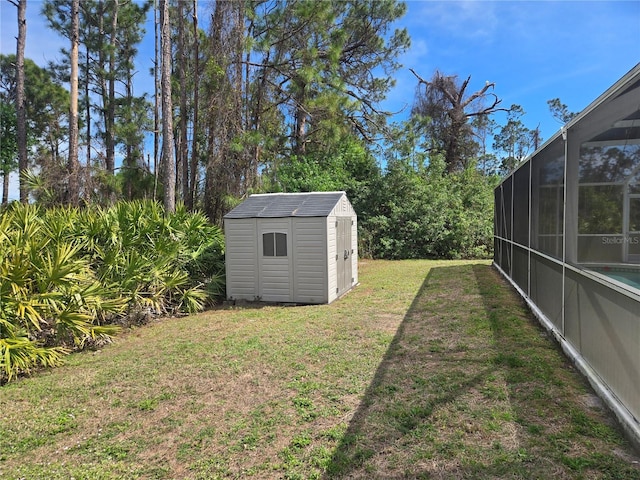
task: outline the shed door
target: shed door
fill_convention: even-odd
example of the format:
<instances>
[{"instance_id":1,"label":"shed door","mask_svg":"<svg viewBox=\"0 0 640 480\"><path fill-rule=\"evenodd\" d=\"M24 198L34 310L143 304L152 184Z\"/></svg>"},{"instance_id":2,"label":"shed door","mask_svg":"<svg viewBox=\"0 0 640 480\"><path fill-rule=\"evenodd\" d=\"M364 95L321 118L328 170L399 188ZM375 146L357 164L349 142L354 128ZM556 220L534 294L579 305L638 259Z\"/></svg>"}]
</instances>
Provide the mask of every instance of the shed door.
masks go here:
<instances>
[{"instance_id":1,"label":"shed door","mask_svg":"<svg viewBox=\"0 0 640 480\"><path fill-rule=\"evenodd\" d=\"M337 230L337 286L339 295L350 289L352 282L352 266L351 257L352 253L351 242L351 233L352 221L350 217L337 218L336 226Z\"/></svg>"},{"instance_id":2,"label":"shed door","mask_svg":"<svg viewBox=\"0 0 640 480\"><path fill-rule=\"evenodd\" d=\"M292 302L292 259L293 255L292 242L289 219L258 219L258 228L259 298L264 301L281 302Z\"/></svg>"}]
</instances>

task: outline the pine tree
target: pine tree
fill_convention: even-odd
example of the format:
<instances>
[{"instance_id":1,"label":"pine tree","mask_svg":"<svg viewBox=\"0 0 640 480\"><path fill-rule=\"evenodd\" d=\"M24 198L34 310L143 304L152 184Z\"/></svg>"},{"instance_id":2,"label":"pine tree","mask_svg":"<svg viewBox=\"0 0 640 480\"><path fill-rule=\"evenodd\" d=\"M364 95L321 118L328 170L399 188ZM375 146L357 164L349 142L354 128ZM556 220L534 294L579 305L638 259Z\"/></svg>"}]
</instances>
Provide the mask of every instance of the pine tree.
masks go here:
<instances>
[{"instance_id":1,"label":"pine tree","mask_svg":"<svg viewBox=\"0 0 640 480\"><path fill-rule=\"evenodd\" d=\"M69 112L69 94L60 84L55 76L50 70L39 67L30 58L23 61L25 82L24 86L26 135L26 143L28 150L27 165L21 173L21 184L27 191L29 187L25 174L29 171L29 165L34 164L43 175L47 172L46 184L56 191L55 202L63 201L66 189L66 181L64 177L66 170L65 162L60 162L59 149L68 144L67 127ZM17 63L15 55L0 55L0 100L13 106L14 113L17 95Z\"/></svg>"},{"instance_id":2,"label":"pine tree","mask_svg":"<svg viewBox=\"0 0 640 480\"><path fill-rule=\"evenodd\" d=\"M132 104L141 105L141 97L134 97L132 79L137 45L141 42L144 32L143 26L151 4L149 0L142 3L116 0L83 0L80 4L78 45L84 49L83 62L79 79L84 95L82 100L84 113L87 172L89 168L93 150L100 151L104 164L98 167L107 172L106 180L86 190L95 190L104 200L112 201L114 197L114 182L108 179L115 174L115 153L118 145L123 145L125 151L132 152L138 148L140 142L135 136L120 134L128 129L122 123L133 120L139 129L147 124L140 116L131 113ZM71 0L46 0L43 6L43 12L50 27L68 39L71 35L70 10ZM70 66L64 63L59 66L65 80ZM99 118L93 118L92 111L98 112ZM130 140L137 143L129 145Z\"/></svg>"},{"instance_id":3,"label":"pine tree","mask_svg":"<svg viewBox=\"0 0 640 480\"><path fill-rule=\"evenodd\" d=\"M78 142L78 63L79 33L79 0L73 0L71 7L71 36L70 73L70 98L69 121L69 145L68 162L67 164L69 181L68 186L68 200L71 205L77 205L79 198L79 177Z\"/></svg>"},{"instance_id":4,"label":"pine tree","mask_svg":"<svg viewBox=\"0 0 640 480\"><path fill-rule=\"evenodd\" d=\"M161 38L161 81L162 113L162 155L161 160L164 172L163 181L164 196L163 201L166 213L173 213L175 210L175 160L173 154L173 115L171 91L171 71L172 67L171 58L171 40L169 0L160 0L159 6L160 10Z\"/></svg>"},{"instance_id":5,"label":"pine tree","mask_svg":"<svg viewBox=\"0 0 640 480\"><path fill-rule=\"evenodd\" d=\"M17 9L18 32L16 54L16 93L15 98L17 125L17 137L18 159L20 179L20 200L23 204L28 202L28 188L24 178L24 174L27 170L28 166L27 147L27 131L25 85L25 67L24 69L26 37L27 32L26 15L27 0L9 0Z\"/></svg>"}]
</instances>

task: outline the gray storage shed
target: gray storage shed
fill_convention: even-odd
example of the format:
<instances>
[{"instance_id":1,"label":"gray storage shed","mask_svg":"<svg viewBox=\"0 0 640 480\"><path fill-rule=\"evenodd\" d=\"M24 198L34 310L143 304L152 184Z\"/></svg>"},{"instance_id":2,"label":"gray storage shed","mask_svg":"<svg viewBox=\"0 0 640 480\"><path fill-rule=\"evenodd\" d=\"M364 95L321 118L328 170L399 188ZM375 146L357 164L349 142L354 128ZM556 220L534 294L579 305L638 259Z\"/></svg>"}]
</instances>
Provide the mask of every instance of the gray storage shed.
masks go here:
<instances>
[{"instance_id":1,"label":"gray storage shed","mask_svg":"<svg viewBox=\"0 0 640 480\"><path fill-rule=\"evenodd\" d=\"M311 193L254 194L224 216L227 299L240 300L313 304L329 303L345 293L358 283L357 260L357 215L344 192L317 192Z\"/></svg>"}]
</instances>

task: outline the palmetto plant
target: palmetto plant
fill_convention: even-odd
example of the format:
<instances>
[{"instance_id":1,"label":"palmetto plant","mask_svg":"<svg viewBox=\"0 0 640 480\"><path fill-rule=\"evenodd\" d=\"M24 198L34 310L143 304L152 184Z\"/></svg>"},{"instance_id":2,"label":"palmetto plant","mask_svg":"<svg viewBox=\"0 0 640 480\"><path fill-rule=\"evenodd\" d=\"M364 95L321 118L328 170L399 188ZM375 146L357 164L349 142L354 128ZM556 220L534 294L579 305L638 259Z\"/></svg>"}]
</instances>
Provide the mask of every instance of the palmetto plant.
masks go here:
<instances>
[{"instance_id":1,"label":"palmetto plant","mask_svg":"<svg viewBox=\"0 0 640 480\"><path fill-rule=\"evenodd\" d=\"M224 270L222 246L224 242L220 230L210 224L201 213L188 213L183 206L178 206L174 214L166 216L161 204L149 201L120 202L111 208L82 211L75 238L82 238L83 247L101 282L107 285L117 285L122 295L127 299L129 312L145 309L158 313L165 313L175 310L196 311L202 309L209 295L203 288L219 281ZM203 271L196 269L206 254L215 251L215 261Z\"/></svg>"},{"instance_id":2,"label":"palmetto plant","mask_svg":"<svg viewBox=\"0 0 640 480\"><path fill-rule=\"evenodd\" d=\"M125 306L116 293L105 288L98 282L85 259L78 255L79 245L64 235L56 223L62 221L60 216L47 217L35 206L15 203L0 216L0 378L10 379L18 373L26 371L38 364L48 366L60 363L62 357L70 348L82 346L89 339L108 338L117 331L117 327L99 324L98 319L108 313L118 313Z\"/></svg>"},{"instance_id":3,"label":"palmetto plant","mask_svg":"<svg viewBox=\"0 0 640 480\"><path fill-rule=\"evenodd\" d=\"M118 203L111 207L82 209L63 207L44 210L32 205L12 204L0 213L0 381L7 380L38 365L49 366L59 364L66 353L102 339L107 340L119 330L114 320L143 311L159 314L176 311L200 311L208 299L211 284L223 287L219 280L223 269L222 235L219 229L210 225L202 214L191 214L179 206L175 215L167 216L160 205L149 201Z\"/></svg>"}]
</instances>

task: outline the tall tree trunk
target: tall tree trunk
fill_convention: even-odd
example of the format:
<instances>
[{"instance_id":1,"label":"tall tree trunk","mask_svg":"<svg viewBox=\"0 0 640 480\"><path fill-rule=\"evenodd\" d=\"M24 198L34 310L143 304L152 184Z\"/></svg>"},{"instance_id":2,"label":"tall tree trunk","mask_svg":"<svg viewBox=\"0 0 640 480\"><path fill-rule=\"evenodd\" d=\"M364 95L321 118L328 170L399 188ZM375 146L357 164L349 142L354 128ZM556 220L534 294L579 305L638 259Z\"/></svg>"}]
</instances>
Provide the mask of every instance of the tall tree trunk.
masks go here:
<instances>
[{"instance_id":1,"label":"tall tree trunk","mask_svg":"<svg viewBox=\"0 0 640 480\"><path fill-rule=\"evenodd\" d=\"M173 213L175 210L175 164L173 154L173 128L171 88L171 49L169 4L169 0L160 0L162 68L161 77L162 111L162 138L163 136L162 160L164 167L164 176L163 180L164 194L164 206L167 213Z\"/></svg>"},{"instance_id":2,"label":"tall tree trunk","mask_svg":"<svg viewBox=\"0 0 640 480\"><path fill-rule=\"evenodd\" d=\"M253 98L253 102L250 101L251 75L251 52L248 48L245 54L245 84L244 88L245 102L245 117L244 130L248 132L251 131L260 132L260 114L262 94L267 76L263 75L259 83ZM248 189L252 189L257 186L257 176L258 166L260 159L260 143L256 141L249 154L247 170L246 175L247 179L246 183ZM246 35L250 38L254 31L255 22L252 17L248 26ZM265 60L268 63L269 56L269 52L267 52Z\"/></svg>"},{"instance_id":3,"label":"tall tree trunk","mask_svg":"<svg viewBox=\"0 0 640 480\"><path fill-rule=\"evenodd\" d=\"M237 122L235 135L242 135L245 131L243 100L243 78L244 30L245 26L244 17L245 13L244 8L244 1L239 1L235 10L236 19L234 41L235 39L234 57L233 61L235 65L235 84L233 89L235 102L236 120ZM238 196L242 191L247 191L247 182L249 163L248 158L250 155L247 148L238 153L240 163L239 167L236 171L236 179L238 190L233 193Z\"/></svg>"},{"instance_id":4,"label":"tall tree trunk","mask_svg":"<svg viewBox=\"0 0 640 480\"><path fill-rule=\"evenodd\" d=\"M25 82L24 55L26 40L26 12L27 0L18 0L17 7L18 34L17 41L16 66L16 103L17 125L17 140L19 172L20 177L19 182L19 191L20 200L23 204L28 202L28 189L23 175L28 168L27 147L26 113L25 96Z\"/></svg>"},{"instance_id":5,"label":"tall tree trunk","mask_svg":"<svg viewBox=\"0 0 640 480\"><path fill-rule=\"evenodd\" d=\"M178 163L181 167L182 197L189 209L190 207L187 200L189 196L189 165L188 154L187 131L188 116L187 101L187 85L186 72L187 68L186 63L187 58L184 32L185 28L185 2L182 1L178 3L179 8L178 31L178 58L179 64L178 69L179 73L180 95L180 123L179 127L180 131L180 139L179 146Z\"/></svg>"},{"instance_id":6,"label":"tall tree trunk","mask_svg":"<svg viewBox=\"0 0 640 480\"><path fill-rule=\"evenodd\" d=\"M2 203L3 205L7 203L8 202L9 186L9 174L10 173L6 172L3 175L3 186Z\"/></svg>"},{"instance_id":7,"label":"tall tree trunk","mask_svg":"<svg viewBox=\"0 0 640 480\"><path fill-rule=\"evenodd\" d=\"M305 111L299 105L296 109L296 119L294 145L294 151L297 156L304 156L306 149L306 131L307 115Z\"/></svg>"},{"instance_id":8,"label":"tall tree trunk","mask_svg":"<svg viewBox=\"0 0 640 480\"><path fill-rule=\"evenodd\" d=\"M192 141L191 160L189 170L190 175L189 180L189 189L188 194L185 200L188 208L192 210L195 206L196 191L197 173L198 166L197 145L199 98L199 85L200 81L199 74L199 40L198 27L197 4L197 0L193 0L193 24L194 46L194 54L195 58L194 65L194 83L193 104Z\"/></svg>"},{"instance_id":9,"label":"tall tree trunk","mask_svg":"<svg viewBox=\"0 0 640 480\"><path fill-rule=\"evenodd\" d=\"M159 115L160 111L160 97L159 93L161 89L159 72L160 66L160 32L159 34L160 24L159 8L156 4L154 7L154 49L155 53L154 60L154 140L154 155L153 159L154 185L153 198L155 202L157 198L159 167L159 141L160 119Z\"/></svg>"},{"instance_id":10,"label":"tall tree trunk","mask_svg":"<svg viewBox=\"0 0 640 480\"><path fill-rule=\"evenodd\" d=\"M307 94L308 90L306 82L299 77L294 79L293 83L295 86L294 90L295 112L295 121L293 145L294 154L300 157L306 153L308 113L305 109L305 105L307 101Z\"/></svg>"},{"instance_id":11,"label":"tall tree trunk","mask_svg":"<svg viewBox=\"0 0 640 480\"><path fill-rule=\"evenodd\" d=\"M133 175L137 165L136 163L137 155L134 159L134 148L131 142L127 141L126 146L125 165L126 169L124 179L125 177L125 195L127 200L133 200ZM133 94L132 76L127 74L126 93L127 103L131 109L131 101Z\"/></svg>"},{"instance_id":12,"label":"tall tree trunk","mask_svg":"<svg viewBox=\"0 0 640 480\"><path fill-rule=\"evenodd\" d=\"M204 211L214 223L221 223L226 208L226 197L230 195L238 196L241 192L243 179L246 171L243 152L234 148L233 143L238 140L243 131L242 88L242 75L244 19L243 18L244 4L243 0L234 0L225 2L216 2L211 21L211 46L210 54L220 69L219 73L211 76L212 86L207 93L209 97L207 107L209 112L207 129L209 138L205 184L205 200Z\"/></svg>"},{"instance_id":13,"label":"tall tree trunk","mask_svg":"<svg viewBox=\"0 0 640 480\"><path fill-rule=\"evenodd\" d=\"M108 104L108 88L106 75L104 73L107 69L107 62L106 58L107 50L102 43L101 43L97 53L98 55L98 63L97 67L101 73L96 80L99 92L102 102L102 108L100 111L104 125L106 131L108 127L108 117L107 112ZM105 11L104 13L105 7L103 0L99 0L97 9L98 15L98 30L102 36L105 29ZM108 161L105 165L106 170L108 171ZM100 157L104 157L106 155L100 155ZM100 162L100 167L102 167L102 162Z\"/></svg>"},{"instance_id":14,"label":"tall tree trunk","mask_svg":"<svg viewBox=\"0 0 640 480\"><path fill-rule=\"evenodd\" d=\"M106 167L108 175L114 175L115 171L115 106L116 56L116 41L118 22L119 0L114 0L113 6L110 43L109 62L108 83L107 118L105 124L106 146Z\"/></svg>"},{"instance_id":15,"label":"tall tree trunk","mask_svg":"<svg viewBox=\"0 0 640 480\"><path fill-rule=\"evenodd\" d=\"M90 93L89 82L90 60L90 53L88 45L86 45L85 72L86 77L84 83L85 89L86 103L85 107L86 109L85 113L86 133L86 159L87 175L89 175L91 163L91 108Z\"/></svg>"},{"instance_id":16,"label":"tall tree trunk","mask_svg":"<svg viewBox=\"0 0 640 480\"><path fill-rule=\"evenodd\" d=\"M178 124L175 131L173 136L174 140L174 144L173 148L175 161L175 186L176 198L179 199L179 197L182 193L182 168L181 157L180 155L182 150L181 147L182 142L181 131L181 124L179 116L178 118Z\"/></svg>"},{"instance_id":17,"label":"tall tree trunk","mask_svg":"<svg viewBox=\"0 0 640 480\"><path fill-rule=\"evenodd\" d=\"M71 205L77 205L79 200L79 184L78 177L79 173L78 154L78 59L79 37L79 0L72 0L71 9L71 42L70 65L71 72L70 77L70 98L69 121L69 155L67 164L69 179L69 195L68 200Z\"/></svg>"}]
</instances>

